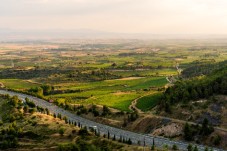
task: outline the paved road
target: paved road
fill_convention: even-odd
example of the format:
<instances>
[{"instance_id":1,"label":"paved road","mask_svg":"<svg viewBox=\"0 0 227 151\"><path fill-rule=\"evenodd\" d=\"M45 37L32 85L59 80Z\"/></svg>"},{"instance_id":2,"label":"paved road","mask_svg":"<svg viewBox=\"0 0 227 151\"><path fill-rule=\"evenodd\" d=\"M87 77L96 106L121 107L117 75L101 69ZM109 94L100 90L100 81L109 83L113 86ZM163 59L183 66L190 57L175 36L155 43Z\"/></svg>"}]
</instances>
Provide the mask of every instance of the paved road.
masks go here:
<instances>
[{"instance_id":1,"label":"paved road","mask_svg":"<svg viewBox=\"0 0 227 151\"><path fill-rule=\"evenodd\" d=\"M113 127L98 123L95 122L81 117L74 114L46 101L32 96L20 93L12 92L13 91L0 90L0 94L7 94L12 95L10 96L17 95L20 99L24 100L26 97L28 98L32 101L38 106L45 108L48 108L51 113L60 114L64 116L68 117L69 120L75 122L82 124L82 125L87 127L96 126L98 131L102 134L108 134L109 131L111 137L115 136L117 140L121 137L126 139L126 140L130 138L134 144L138 144L139 140L143 145L145 141L145 144L151 146L154 140L156 146L161 147L165 145L167 145L171 147L175 144L177 145L179 149L183 151L187 149L188 143L179 141L173 141L169 139L160 137L157 137L145 134L141 134L128 131ZM198 145L197 146L200 151L204 151L206 146ZM214 149L214 151L224 151L226 150L218 149Z\"/></svg>"}]
</instances>

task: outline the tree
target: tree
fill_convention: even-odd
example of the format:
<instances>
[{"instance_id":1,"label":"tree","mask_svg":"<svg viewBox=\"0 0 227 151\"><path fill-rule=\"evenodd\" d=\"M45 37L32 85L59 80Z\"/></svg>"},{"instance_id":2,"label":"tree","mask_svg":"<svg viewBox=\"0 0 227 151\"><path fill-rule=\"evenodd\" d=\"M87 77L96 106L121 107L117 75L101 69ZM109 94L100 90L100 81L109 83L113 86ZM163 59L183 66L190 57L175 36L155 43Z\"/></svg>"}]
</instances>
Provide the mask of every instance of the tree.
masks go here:
<instances>
[{"instance_id":1,"label":"tree","mask_svg":"<svg viewBox=\"0 0 227 151\"><path fill-rule=\"evenodd\" d=\"M25 98L26 102L26 103L29 107L34 108L36 107L35 103L31 101L27 98Z\"/></svg>"},{"instance_id":2,"label":"tree","mask_svg":"<svg viewBox=\"0 0 227 151\"><path fill-rule=\"evenodd\" d=\"M67 125L69 123L68 119L65 115L63 118L63 119Z\"/></svg>"},{"instance_id":3,"label":"tree","mask_svg":"<svg viewBox=\"0 0 227 151\"><path fill-rule=\"evenodd\" d=\"M80 129L78 134L82 136L87 136L89 134L86 127Z\"/></svg>"},{"instance_id":4,"label":"tree","mask_svg":"<svg viewBox=\"0 0 227 151\"><path fill-rule=\"evenodd\" d=\"M193 151L198 151L198 150L197 146L195 146Z\"/></svg>"},{"instance_id":5,"label":"tree","mask_svg":"<svg viewBox=\"0 0 227 151\"><path fill-rule=\"evenodd\" d=\"M114 134L113 141L117 140L116 139L116 136Z\"/></svg>"},{"instance_id":6,"label":"tree","mask_svg":"<svg viewBox=\"0 0 227 151\"><path fill-rule=\"evenodd\" d=\"M189 101L190 97L190 95L188 91L189 90L185 90L183 94L183 101L185 102Z\"/></svg>"},{"instance_id":7,"label":"tree","mask_svg":"<svg viewBox=\"0 0 227 151\"><path fill-rule=\"evenodd\" d=\"M137 111L134 112L128 115L128 121L131 122L135 121L139 116Z\"/></svg>"},{"instance_id":8,"label":"tree","mask_svg":"<svg viewBox=\"0 0 227 151\"><path fill-rule=\"evenodd\" d=\"M122 142L122 136L120 134L119 142Z\"/></svg>"},{"instance_id":9,"label":"tree","mask_svg":"<svg viewBox=\"0 0 227 151\"><path fill-rule=\"evenodd\" d=\"M214 138L214 145L220 145L221 141L221 137L218 135L217 134Z\"/></svg>"},{"instance_id":10,"label":"tree","mask_svg":"<svg viewBox=\"0 0 227 151\"><path fill-rule=\"evenodd\" d=\"M30 100L26 97L25 100L27 102Z\"/></svg>"},{"instance_id":11,"label":"tree","mask_svg":"<svg viewBox=\"0 0 227 151\"><path fill-rule=\"evenodd\" d=\"M59 112L57 116L59 119L62 119L62 116Z\"/></svg>"},{"instance_id":12,"label":"tree","mask_svg":"<svg viewBox=\"0 0 227 151\"><path fill-rule=\"evenodd\" d=\"M155 141L153 137L152 147L151 145L151 150L155 150Z\"/></svg>"},{"instance_id":13,"label":"tree","mask_svg":"<svg viewBox=\"0 0 227 151\"><path fill-rule=\"evenodd\" d=\"M42 85L41 87L43 90L43 94L46 95L50 94L51 90L52 92L52 87L49 85Z\"/></svg>"},{"instance_id":14,"label":"tree","mask_svg":"<svg viewBox=\"0 0 227 151\"><path fill-rule=\"evenodd\" d=\"M110 139L110 134L108 130L107 138Z\"/></svg>"},{"instance_id":15,"label":"tree","mask_svg":"<svg viewBox=\"0 0 227 151\"><path fill-rule=\"evenodd\" d=\"M59 134L62 136L63 136L65 131L64 128L60 128L59 130Z\"/></svg>"},{"instance_id":16,"label":"tree","mask_svg":"<svg viewBox=\"0 0 227 151\"><path fill-rule=\"evenodd\" d=\"M168 103L170 102L166 102L165 105L165 112L170 113L172 113L170 104Z\"/></svg>"},{"instance_id":17,"label":"tree","mask_svg":"<svg viewBox=\"0 0 227 151\"><path fill-rule=\"evenodd\" d=\"M184 136L185 140L190 141L193 139L193 134L190 126L187 122L184 127Z\"/></svg>"},{"instance_id":18,"label":"tree","mask_svg":"<svg viewBox=\"0 0 227 151\"><path fill-rule=\"evenodd\" d=\"M209 96L209 90L207 88L204 90L204 94L205 98L208 98Z\"/></svg>"},{"instance_id":19,"label":"tree","mask_svg":"<svg viewBox=\"0 0 227 151\"><path fill-rule=\"evenodd\" d=\"M127 142L127 144L131 145L132 143L131 139L129 138Z\"/></svg>"},{"instance_id":20,"label":"tree","mask_svg":"<svg viewBox=\"0 0 227 151\"><path fill-rule=\"evenodd\" d=\"M92 112L94 116L95 117L99 116L99 113L96 109L92 111Z\"/></svg>"},{"instance_id":21,"label":"tree","mask_svg":"<svg viewBox=\"0 0 227 151\"><path fill-rule=\"evenodd\" d=\"M217 93L219 90L219 83L217 82L215 82L213 86L213 92Z\"/></svg>"},{"instance_id":22,"label":"tree","mask_svg":"<svg viewBox=\"0 0 227 151\"><path fill-rule=\"evenodd\" d=\"M191 144L189 144L187 148L188 151L193 151L193 148Z\"/></svg>"},{"instance_id":23,"label":"tree","mask_svg":"<svg viewBox=\"0 0 227 151\"><path fill-rule=\"evenodd\" d=\"M26 104L23 108L24 113L27 113L28 111L28 106Z\"/></svg>"},{"instance_id":24,"label":"tree","mask_svg":"<svg viewBox=\"0 0 227 151\"><path fill-rule=\"evenodd\" d=\"M103 111L102 115L105 116L111 114L110 110L109 109L105 104L103 107Z\"/></svg>"},{"instance_id":25,"label":"tree","mask_svg":"<svg viewBox=\"0 0 227 151\"><path fill-rule=\"evenodd\" d=\"M110 66L115 67L118 65L115 63L114 63Z\"/></svg>"},{"instance_id":26,"label":"tree","mask_svg":"<svg viewBox=\"0 0 227 151\"><path fill-rule=\"evenodd\" d=\"M76 111L76 105L73 106L73 111Z\"/></svg>"},{"instance_id":27,"label":"tree","mask_svg":"<svg viewBox=\"0 0 227 151\"><path fill-rule=\"evenodd\" d=\"M15 108L17 106L19 101L18 96L13 96L11 99L11 106L12 104Z\"/></svg>"},{"instance_id":28,"label":"tree","mask_svg":"<svg viewBox=\"0 0 227 151\"><path fill-rule=\"evenodd\" d=\"M37 87L29 89L29 91L27 91L38 96L41 97L43 96L43 89L40 87Z\"/></svg>"},{"instance_id":29,"label":"tree","mask_svg":"<svg viewBox=\"0 0 227 151\"><path fill-rule=\"evenodd\" d=\"M30 113L32 114L36 112L36 108L30 108L29 110L29 114Z\"/></svg>"},{"instance_id":30,"label":"tree","mask_svg":"<svg viewBox=\"0 0 227 151\"><path fill-rule=\"evenodd\" d=\"M178 150L178 148L176 144L175 143L172 147L172 150Z\"/></svg>"},{"instance_id":31,"label":"tree","mask_svg":"<svg viewBox=\"0 0 227 151\"><path fill-rule=\"evenodd\" d=\"M212 130L214 130L212 126L209 125L209 122L207 118L206 117L203 121L201 131L202 135L206 135L204 136L208 135L214 131Z\"/></svg>"},{"instance_id":32,"label":"tree","mask_svg":"<svg viewBox=\"0 0 227 151\"><path fill-rule=\"evenodd\" d=\"M44 109L46 110L46 114L49 115L50 113L48 108Z\"/></svg>"},{"instance_id":33,"label":"tree","mask_svg":"<svg viewBox=\"0 0 227 151\"><path fill-rule=\"evenodd\" d=\"M198 94L196 90L194 88L191 93L191 96L193 100L197 100L198 98Z\"/></svg>"}]
</instances>

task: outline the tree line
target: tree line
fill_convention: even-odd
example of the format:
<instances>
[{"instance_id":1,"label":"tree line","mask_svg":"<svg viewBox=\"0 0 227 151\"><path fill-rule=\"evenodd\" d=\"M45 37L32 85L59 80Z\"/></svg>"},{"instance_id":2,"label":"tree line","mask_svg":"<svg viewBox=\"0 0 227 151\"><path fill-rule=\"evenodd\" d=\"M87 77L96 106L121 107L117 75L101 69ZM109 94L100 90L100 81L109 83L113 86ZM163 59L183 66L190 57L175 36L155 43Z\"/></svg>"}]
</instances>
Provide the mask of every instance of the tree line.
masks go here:
<instances>
[{"instance_id":1,"label":"tree line","mask_svg":"<svg viewBox=\"0 0 227 151\"><path fill-rule=\"evenodd\" d=\"M221 94L226 95L227 93L227 67L218 70L207 76L202 78L199 77L191 79L185 80L180 80L175 83L174 86L167 88L165 92L163 93L162 98L160 102L160 107L165 109L166 112L171 112L171 110L170 106L177 103L187 103L190 101L206 98L208 98L213 95L217 94Z\"/></svg>"}]
</instances>

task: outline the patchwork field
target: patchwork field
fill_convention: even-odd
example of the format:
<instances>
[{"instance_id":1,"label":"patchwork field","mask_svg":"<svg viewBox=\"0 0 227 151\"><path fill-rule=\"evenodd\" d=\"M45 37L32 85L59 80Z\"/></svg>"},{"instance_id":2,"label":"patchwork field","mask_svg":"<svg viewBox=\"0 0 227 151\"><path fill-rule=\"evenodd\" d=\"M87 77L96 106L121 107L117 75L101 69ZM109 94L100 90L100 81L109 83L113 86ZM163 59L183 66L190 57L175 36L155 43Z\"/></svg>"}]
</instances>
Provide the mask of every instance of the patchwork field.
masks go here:
<instances>
[{"instance_id":1,"label":"patchwork field","mask_svg":"<svg viewBox=\"0 0 227 151\"><path fill-rule=\"evenodd\" d=\"M65 85L58 86L62 90L68 90L66 89L75 90L80 90L81 92L72 93L68 93L52 95L49 97L54 98L58 98L62 100L71 100L71 103L80 104L96 104L105 105L122 110L126 111L130 111L129 110L128 108L132 101L142 95L152 90L143 91L145 90L143 89L148 89L152 87L160 87L164 86L167 82L168 81L164 77L160 77L138 78L138 77L135 79L132 78L128 79L123 79L109 80L97 82L87 83L82 83L75 85Z\"/></svg>"},{"instance_id":2,"label":"patchwork field","mask_svg":"<svg viewBox=\"0 0 227 151\"><path fill-rule=\"evenodd\" d=\"M147 95L156 92L161 93L168 82L165 77L172 76L177 78L181 70L194 64L205 62L211 63L215 62L219 62L227 59L226 48L226 40L200 40L196 41L192 40L155 40L151 41L133 40L100 40L95 41L83 40L41 42L28 42L0 43L0 81L1 87L5 87L22 91L27 91L32 88L39 87L42 85L50 85L53 89L51 93L42 97L49 99L53 99L63 103L69 102L71 104L94 104L103 105L129 112L128 108L132 101L142 96L146 96L138 100L137 108L146 111L155 106L159 99L158 95Z\"/></svg>"}]
</instances>

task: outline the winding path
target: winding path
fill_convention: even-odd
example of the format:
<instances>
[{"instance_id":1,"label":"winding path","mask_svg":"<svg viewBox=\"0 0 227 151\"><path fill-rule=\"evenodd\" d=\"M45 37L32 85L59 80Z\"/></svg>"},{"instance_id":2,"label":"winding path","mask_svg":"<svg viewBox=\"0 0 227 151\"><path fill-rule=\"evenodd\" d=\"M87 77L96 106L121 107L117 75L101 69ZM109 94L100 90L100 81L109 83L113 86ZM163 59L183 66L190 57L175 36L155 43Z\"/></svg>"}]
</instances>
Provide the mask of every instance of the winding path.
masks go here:
<instances>
[{"instance_id":1,"label":"winding path","mask_svg":"<svg viewBox=\"0 0 227 151\"><path fill-rule=\"evenodd\" d=\"M127 140L129 137L134 144L138 144L138 142L141 142L141 144L146 144L147 146L151 146L154 140L156 146L161 147L163 147L163 145L167 145L171 148L174 144L178 146L179 150L185 151L189 143L180 141L174 141L166 138L151 136L153 135L141 134L132 132L117 128L102 124L80 117L75 114L65 110L59 107L44 100L28 95L20 93L4 90L0 90L0 94L9 94L10 96L17 95L19 99L23 100L27 97L28 98L32 101L38 106L49 109L49 110L53 115L53 113L58 114L58 113L64 116L68 117L69 120L75 122L80 122L80 124L84 126L91 127L96 126L98 131L102 134L108 134L108 132L112 138L115 134L116 139L118 139L121 137ZM201 145L197 145L199 151L203 151L205 150L205 146ZM226 150L214 148L214 151L224 151Z\"/></svg>"},{"instance_id":2,"label":"winding path","mask_svg":"<svg viewBox=\"0 0 227 151\"><path fill-rule=\"evenodd\" d=\"M141 114L141 113L145 113L143 111L136 107L137 101L141 98L147 95L142 95L144 96L141 96L137 98L132 101L130 106L129 107L130 110L132 111L136 111Z\"/></svg>"}]
</instances>

